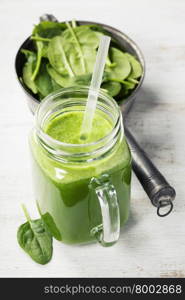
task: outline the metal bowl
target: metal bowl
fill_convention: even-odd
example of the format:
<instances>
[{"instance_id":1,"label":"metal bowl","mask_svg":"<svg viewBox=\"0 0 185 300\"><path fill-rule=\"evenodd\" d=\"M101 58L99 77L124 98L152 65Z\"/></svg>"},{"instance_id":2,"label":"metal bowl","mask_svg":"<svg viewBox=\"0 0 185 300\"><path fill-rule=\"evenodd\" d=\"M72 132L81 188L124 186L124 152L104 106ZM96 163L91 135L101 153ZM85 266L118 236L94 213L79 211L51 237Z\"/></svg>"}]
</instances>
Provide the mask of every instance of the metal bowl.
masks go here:
<instances>
[{"instance_id":1,"label":"metal bowl","mask_svg":"<svg viewBox=\"0 0 185 300\"><path fill-rule=\"evenodd\" d=\"M113 27L103 24L94 22L86 21L77 21L79 25L92 24L99 25L109 33L116 41L120 49L122 49L125 51L130 53L136 57L141 64L142 66L143 72L141 77L137 86L133 91L120 105L121 110L125 113L127 113L130 109L132 105L133 104L142 84L145 74L145 64L143 55L141 51L134 41L130 39L127 35ZM19 51L23 48L28 49L32 49L33 47L33 43L30 39L30 37L28 37L20 47L16 55L15 62L15 68L17 76L17 78L24 91L26 95L28 105L32 113L34 113L36 109L40 102L36 97L25 85L21 80L22 74L23 66L26 60L24 55Z\"/></svg>"}]
</instances>

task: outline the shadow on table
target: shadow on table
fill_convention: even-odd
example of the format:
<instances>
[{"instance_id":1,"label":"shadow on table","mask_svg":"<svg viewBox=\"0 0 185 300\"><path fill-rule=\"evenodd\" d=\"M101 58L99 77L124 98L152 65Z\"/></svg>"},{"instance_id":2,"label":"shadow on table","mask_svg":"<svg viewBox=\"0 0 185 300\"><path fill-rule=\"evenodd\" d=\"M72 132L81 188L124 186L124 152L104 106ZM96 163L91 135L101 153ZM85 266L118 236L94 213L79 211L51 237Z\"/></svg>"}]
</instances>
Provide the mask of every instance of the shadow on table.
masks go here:
<instances>
[{"instance_id":1,"label":"shadow on table","mask_svg":"<svg viewBox=\"0 0 185 300\"><path fill-rule=\"evenodd\" d=\"M135 214L134 214L132 210L130 210L130 212L129 217L127 222L121 229L120 233L121 235L127 233L131 230L137 225L139 220L137 219Z\"/></svg>"},{"instance_id":2,"label":"shadow on table","mask_svg":"<svg viewBox=\"0 0 185 300\"><path fill-rule=\"evenodd\" d=\"M132 131L137 133L138 132L142 130L144 125L144 121L146 114L152 111L155 113L155 109L160 106L162 102L161 101L158 94L155 91L148 87L146 87L141 89L132 106L127 115L124 116L124 121L128 128L132 130Z\"/></svg>"},{"instance_id":3,"label":"shadow on table","mask_svg":"<svg viewBox=\"0 0 185 300\"><path fill-rule=\"evenodd\" d=\"M131 131L136 140L146 152L151 159L156 158L161 159L161 157L163 150L169 153L170 147L170 142L171 140L169 136L165 145L164 142L164 135L162 131L157 131L155 130L146 134L146 130L145 126L146 126L145 120L146 114L153 111L157 119L157 111L159 111L159 107L162 106L164 111L164 104L160 98L160 96L153 90L148 86L142 88L131 109L126 118L125 122L127 126ZM174 161L170 156L170 164ZM145 134L142 134L144 130ZM167 124L166 122L166 126L168 126Z\"/></svg>"},{"instance_id":4,"label":"shadow on table","mask_svg":"<svg viewBox=\"0 0 185 300\"><path fill-rule=\"evenodd\" d=\"M132 119L134 116L134 114L137 110L137 112L141 112L142 116L149 111L153 110L158 106L160 106L162 102L161 101L159 94L158 94L150 87L144 86L146 87L142 87L136 98L134 103L128 115L128 119L131 114Z\"/></svg>"}]
</instances>

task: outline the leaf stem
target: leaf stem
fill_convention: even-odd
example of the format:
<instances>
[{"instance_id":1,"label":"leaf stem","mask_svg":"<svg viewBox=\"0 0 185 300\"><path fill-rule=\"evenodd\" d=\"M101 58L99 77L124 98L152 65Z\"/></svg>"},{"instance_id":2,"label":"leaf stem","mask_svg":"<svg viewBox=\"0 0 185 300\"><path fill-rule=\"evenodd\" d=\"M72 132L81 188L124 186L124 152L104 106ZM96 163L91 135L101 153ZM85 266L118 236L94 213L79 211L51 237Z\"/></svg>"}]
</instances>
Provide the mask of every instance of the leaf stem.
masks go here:
<instances>
[{"instance_id":1,"label":"leaf stem","mask_svg":"<svg viewBox=\"0 0 185 300\"><path fill-rule=\"evenodd\" d=\"M74 77L74 73L69 63L64 50L63 47L64 46L60 43L58 43L58 47L60 50L62 54L64 62L64 64L70 76L70 77Z\"/></svg>"},{"instance_id":2,"label":"leaf stem","mask_svg":"<svg viewBox=\"0 0 185 300\"><path fill-rule=\"evenodd\" d=\"M29 221L31 220L31 218L25 205L23 204L21 204L21 206L23 210L25 216L28 222Z\"/></svg>"},{"instance_id":3,"label":"leaf stem","mask_svg":"<svg viewBox=\"0 0 185 300\"><path fill-rule=\"evenodd\" d=\"M139 82L139 81L133 78L128 78L128 82L129 80L130 82L138 84Z\"/></svg>"},{"instance_id":4,"label":"leaf stem","mask_svg":"<svg viewBox=\"0 0 185 300\"><path fill-rule=\"evenodd\" d=\"M129 85L129 81L128 83L127 81L114 78L111 78L108 80L117 82L127 85Z\"/></svg>"},{"instance_id":5,"label":"leaf stem","mask_svg":"<svg viewBox=\"0 0 185 300\"><path fill-rule=\"evenodd\" d=\"M36 66L33 73L31 77L31 80L34 81L38 73L40 66L41 61L41 57L42 56L38 55L37 62L36 61Z\"/></svg>"},{"instance_id":6,"label":"leaf stem","mask_svg":"<svg viewBox=\"0 0 185 300\"><path fill-rule=\"evenodd\" d=\"M37 47L37 59L35 68L33 73L31 77L31 80L34 81L39 71L39 70L41 63L42 56L43 44L41 41L37 41L36 43Z\"/></svg>"},{"instance_id":7,"label":"leaf stem","mask_svg":"<svg viewBox=\"0 0 185 300\"><path fill-rule=\"evenodd\" d=\"M112 62L111 61L109 57L110 56L107 56L106 61L106 65L111 68L112 67L113 67L117 64Z\"/></svg>"},{"instance_id":8,"label":"leaf stem","mask_svg":"<svg viewBox=\"0 0 185 300\"><path fill-rule=\"evenodd\" d=\"M74 19L72 19L72 23L71 21L72 25L73 28L77 27L76 22L76 20Z\"/></svg>"},{"instance_id":9,"label":"leaf stem","mask_svg":"<svg viewBox=\"0 0 185 300\"><path fill-rule=\"evenodd\" d=\"M86 70L85 63L81 47L79 42L73 29L69 23L70 22L66 22L66 24L72 36L76 43L80 56L81 64L82 64L83 72L86 73Z\"/></svg>"},{"instance_id":10,"label":"leaf stem","mask_svg":"<svg viewBox=\"0 0 185 300\"><path fill-rule=\"evenodd\" d=\"M31 40L41 41L46 42L50 42L51 40L52 39L46 38L45 38L38 36L31 36Z\"/></svg>"},{"instance_id":11,"label":"leaf stem","mask_svg":"<svg viewBox=\"0 0 185 300\"><path fill-rule=\"evenodd\" d=\"M42 217L42 215L38 201L36 199L36 203L37 209L38 211L40 216Z\"/></svg>"}]
</instances>

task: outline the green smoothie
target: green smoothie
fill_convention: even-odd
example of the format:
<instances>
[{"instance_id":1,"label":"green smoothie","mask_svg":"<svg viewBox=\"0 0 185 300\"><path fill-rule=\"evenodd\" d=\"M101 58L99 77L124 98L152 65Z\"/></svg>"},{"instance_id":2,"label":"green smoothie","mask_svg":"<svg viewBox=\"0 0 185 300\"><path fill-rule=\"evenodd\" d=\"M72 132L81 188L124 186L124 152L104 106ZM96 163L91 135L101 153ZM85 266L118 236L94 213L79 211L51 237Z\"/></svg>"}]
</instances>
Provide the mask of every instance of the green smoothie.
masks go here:
<instances>
[{"instance_id":1,"label":"green smoothie","mask_svg":"<svg viewBox=\"0 0 185 300\"><path fill-rule=\"evenodd\" d=\"M128 218L130 194L131 168L131 155L124 137L117 144L112 151L95 160L89 160L81 162L61 161L54 158L41 146L34 133L31 138L31 145L33 160L34 183L38 205L42 215L55 238L66 243L84 243L95 239L91 232L93 228L102 223L101 209L92 183L92 178L97 179L100 183L102 178L106 178L113 184L116 191L120 210L120 221L122 226ZM110 120L102 113L96 113L93 121L92 132L85 141L80 138L80 133L83 116L83 111L72 111L61 114L50 119L44 128L45 133L58 141L69 144L80 144L96 142L106 136L111 132L113 126Z\"/></svg>"},{"instance_id":2,"label":"green smoothie","mask_svg":"<svg viewBox=\"0 0 185 300\"><path fill-rule=\"evenodd\" d=\"M52 137L57 140L65 143L72 144L81 144L95 142L106 136L111 130L112 129L112 125L109 120L105 119L104 117L99 114L95 114L95 116L93 120L92 130L87 139L81 139L81 133L80 135L84 113L79 111L80 112L68 112L61 116L55 118L53 121L49 123L45 129L45 132Z\"/></svg>"}]
</instances>

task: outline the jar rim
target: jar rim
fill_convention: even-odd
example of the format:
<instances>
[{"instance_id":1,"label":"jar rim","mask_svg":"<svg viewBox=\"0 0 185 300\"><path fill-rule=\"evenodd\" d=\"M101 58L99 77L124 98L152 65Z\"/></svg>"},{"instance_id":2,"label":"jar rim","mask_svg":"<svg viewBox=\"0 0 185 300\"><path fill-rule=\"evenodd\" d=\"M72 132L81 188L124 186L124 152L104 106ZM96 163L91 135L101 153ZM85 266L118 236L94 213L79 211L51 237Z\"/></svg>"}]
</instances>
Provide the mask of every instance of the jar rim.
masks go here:
<instances>
[{"instance_id":1,"label":"jar rim","mask_svg":"<svg viewBox=\"0 0 185 300\"><path fill-rule=\"evenodd\" d=\"M114 137L119 126L121 114L120 108L119 107L115 100L101 89L98 94L98 97L104 99L102 100L110 101L109 103L116 109L117 113L117 119L113 127L109 133L100 139L96 141L88 143L82 144L72 144L63 142L55 139L43 131L40 120L43 108L49 104L52 100L69 92L88 92L89 88L88 86L74 86L72 87L66 88L62 88L50 94L42 100L37 109L35 115L36 129L40 137L49 142L58 146L61 146L65 148L71 148L75 149L82 148L88 148L92 146L97 146L109 140L113 137ZM92 89L90 90L94 91L96 90Z\"/></svg>"}]
</instances>

